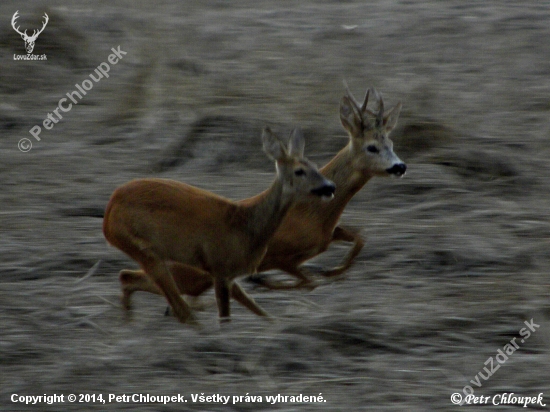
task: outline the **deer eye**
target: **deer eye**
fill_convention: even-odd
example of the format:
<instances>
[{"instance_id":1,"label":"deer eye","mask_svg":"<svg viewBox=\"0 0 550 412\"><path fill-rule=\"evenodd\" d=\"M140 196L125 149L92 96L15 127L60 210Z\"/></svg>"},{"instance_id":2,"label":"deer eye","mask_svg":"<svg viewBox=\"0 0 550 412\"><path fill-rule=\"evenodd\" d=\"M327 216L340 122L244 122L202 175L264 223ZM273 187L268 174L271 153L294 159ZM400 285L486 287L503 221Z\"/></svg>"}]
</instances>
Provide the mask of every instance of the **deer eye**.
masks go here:
<instances>
[{"instance_id":1,"label":"deer eye","mask_svg":"<svg viewBox=\"0 0 550 412\"><path fill-rule=\"evenodd\" d=\"M294 173L295 173L295 176L304 176L306 174L305 170L301 169L297 169Z\"/></svg>"},{"instance_id":2,"label":"deer eye","mask_svg":"<svg viewBox=\"0 0 550 412\"><path fill-rule=\"evenodd\" d=\"M379 153L379 149L375 146L374 145L371 145L367 146L367 151L371 153Z\"/></svg>"}]
</instances>

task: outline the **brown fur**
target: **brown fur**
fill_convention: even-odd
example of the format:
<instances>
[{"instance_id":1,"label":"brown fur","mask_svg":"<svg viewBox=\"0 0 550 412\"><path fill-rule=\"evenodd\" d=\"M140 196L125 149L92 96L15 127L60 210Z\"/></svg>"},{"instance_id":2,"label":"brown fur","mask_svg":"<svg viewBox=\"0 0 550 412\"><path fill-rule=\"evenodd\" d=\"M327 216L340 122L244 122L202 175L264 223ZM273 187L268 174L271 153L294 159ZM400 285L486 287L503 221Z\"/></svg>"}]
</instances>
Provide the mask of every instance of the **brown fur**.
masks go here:
<instances>
[{"instance_id":1,"label":"brown fur","mask_svg":"<svg viewBox=\"0 0 550 412\"><path fill-rule=\"evenodd\" d=\"M292 203L299 197L312 196L312 190L322 188L334 191L334 185L322 176L312 164L303 159L303 137L295 131L288 151L267 129L264 133L264 149L277 163L278 175L271 187L247 203L237 203L207 191L179 182L163 179L141 179L130 182L115 190L107 206L103 226L104 235L108 241L138 262L151 284L128 273L119 275L121 279L135 279L151 292L164 294L180 322L192 321L192 312L180 295L180 281L175 282L166 263L171 262L184 270L192 269L201 284L214 284L220 317L229 318L229 293L256 313L262 315L267 315L233 280L237 277L255 272L267 250L267 245ZM123 295L123 303L126 308L130 307L129 297ZM299 176L294 172L299 169L305 173ZM202 288L197 285L195 294Z\"/></svg>"},{"instance_id":2,"label":"brown fur","mask_svg":"<svg viewBox=\"0 0 550 412\"><path fill-rule=\"evenodd\" d=\"M361 107L348 90L348 95L343 98L340 107L340 116L343 125L350 135L350 142L328 164L319 170L323 175L335 182L337 188L334 199L330 202L320 202L316 199L309 199L298 202L292 206L273 237L269 242L267 252L258 268L258 272L274 269L280 269L296 277L299 281L290 285L264 281L264 285L272 289L287 289L312 286L313 282L301 266L303 262L327 250L328 246L335 241L344 241L354 243L341 265L324 273L328 277L340 275L351 266L354 259L365 245L359 234L337 225L340 217L348 202L373 176L388 176L387 169L393 164L401 162L393 152L391 140L387 137L395 125L401 108L400 104L387 112L383 113L383 103L380 96L378 117L380 121L376 124L377 115L366 108L369 94L368 92ZM212 286L195 268L172 263L169 268L181 293L197 297ZM129 302L132 293L139 290L155 293L142 271L125 269L119 273L123 292L123 300ZM381 159L366 150L369 145L375 145L380 153L385 153L388 159ZM238 202L243 205L254 204L262 194ZM257 313L245 299L234 296L237 301Z\"/></svg>"}]
</instances>

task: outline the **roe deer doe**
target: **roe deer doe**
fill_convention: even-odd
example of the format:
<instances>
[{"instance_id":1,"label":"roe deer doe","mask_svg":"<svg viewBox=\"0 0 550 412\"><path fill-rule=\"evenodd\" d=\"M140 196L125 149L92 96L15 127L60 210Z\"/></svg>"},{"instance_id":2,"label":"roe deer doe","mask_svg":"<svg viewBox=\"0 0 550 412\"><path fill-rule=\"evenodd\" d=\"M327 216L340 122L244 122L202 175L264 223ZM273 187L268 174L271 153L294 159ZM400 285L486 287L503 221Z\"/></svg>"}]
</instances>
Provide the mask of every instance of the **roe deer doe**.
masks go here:
<instances>
[{"instance_id":1,"label":"roe deer doe","mask_svg":"<svg viewBox=\"0 0 550 412\"><path fill-rule=\"evenodd\" d=\"M106 208L102 230L108 242L138 262L146 275L154 284L157 290L165 296L178 320L182 322L195 322L191 309L182 298L166 262L173 262L184 268L190 268L214 286L220 319L228 319L230 315L229 299L230 294L260 315L268 315L234 281L236 277L254 273L266 252L268 242L275 232L289 209L295 201L313 196L317 200L321 197L332 198L335 190L334 184L320 174L316 167L303 157L304 139L300 131L293 130L288 148L268 129L262 134L264 151L276 164L276 177L270 188L245 204L237 203L207 191L176 181L164 179L141 179L132 181L115 190ZM123 297L125 306L129 307L129 300Z\"/></svg>"},{"instance_id":2,"label":"roe deer doe","mask_svg":"<svg viewBox=\"0 0 550 412\"><path fill-rule=\"evenodd\" d=\"M401 103L385 112L383 98L373 88L372 93L376 98L378 106L376 113L367 108L370 90L362 103L357 102L349 90L341 100L340 109L340 119L351 140L328 164L319 170L326 177L335 182L337 188L334 198L331 202L320 202L313 199L301 200L292 206L274 235L269 242L267 252L258 268L258 272L274 269L280 269L296 277L298 281L292 285L271 282L260 277L262 284L271 289L287 289L311 286L312 280L300 265L307 260L325 251L331 242L338 241L354 242L341 265L323 273L327 277L340 275L349 268L364 244L359 234L337 225L344 208L354 195L374 176L404 176L407 166L393 153L393 144L389 137L397 122L401 108ZM198 269L180 265L176 262L169 262L170 270L181 293L196 297L212 287L212 281L201 273ZM128 303L134 291L144 291L161 294L160 290L148 279L142 271L125 269L120 272L120 279L124 298ZM232 296L255 313L261 315L258 311L238 294ZM239 202L244 205L257 203L257 196Z\"/></svg>"}]
</instances>

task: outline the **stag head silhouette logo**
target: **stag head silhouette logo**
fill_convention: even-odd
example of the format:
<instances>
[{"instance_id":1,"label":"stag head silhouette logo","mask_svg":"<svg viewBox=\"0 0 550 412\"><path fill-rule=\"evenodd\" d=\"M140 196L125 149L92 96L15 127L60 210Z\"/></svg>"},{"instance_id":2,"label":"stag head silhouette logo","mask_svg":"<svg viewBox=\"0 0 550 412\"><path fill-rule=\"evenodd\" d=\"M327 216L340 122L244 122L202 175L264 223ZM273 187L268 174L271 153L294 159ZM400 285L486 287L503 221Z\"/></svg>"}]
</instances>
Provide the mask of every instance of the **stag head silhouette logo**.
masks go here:
<instances>
[{"instance_id":1,"label":"stag head silhouette logo","mask_svg":"<svg viewBox=\"0 0 550 412\"><path fill-rule=\"evenodd\" d=\"M34 30L32 36L27 36L27 29L24 33L19 30L20 25L16 27L16 21L18 17L18 11L16 11L13 16L11 21L13 29L19 34L20 34L22 38L25 42L25 47L28 54L32 54L35 44L36 40L46 26L49 20L48 16L45 12L43 18L45 19L42 28L39 30Z\"/></svg>"}]
</instances>

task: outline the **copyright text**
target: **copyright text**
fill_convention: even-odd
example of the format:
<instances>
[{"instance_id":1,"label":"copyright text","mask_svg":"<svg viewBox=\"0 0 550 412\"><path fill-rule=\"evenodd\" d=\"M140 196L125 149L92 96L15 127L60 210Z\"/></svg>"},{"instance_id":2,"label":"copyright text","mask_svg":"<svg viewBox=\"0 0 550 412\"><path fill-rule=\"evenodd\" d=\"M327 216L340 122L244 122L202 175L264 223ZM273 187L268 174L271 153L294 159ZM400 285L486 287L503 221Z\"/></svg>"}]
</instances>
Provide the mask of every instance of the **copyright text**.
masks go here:
<instances>
[{"instance_id":1,"label":"copyright text","mask_svg":"<svg viewBox=\"0 0 550 412\"><path fill-rule=\"evenodd\" d=\"M217 394L193 393L188 396L180 394L172 395L155 395L138 393L130 394L105 394L99 393L93 394L88 393L84 394L55 394L29 395L11 394L11 403L22 403L32 405L42 404L75 403L97 403L101 404L112 403L160 403L164 404L173 403L188 403L217 404L266 403L272 404L283 403L321 403L328 402L323 397L322 393L314 395L294 394L296 395L284 395L280 394L272 395L255 395L247 393L244 395L227 395Z\"/></svg>"}]
</instances>

